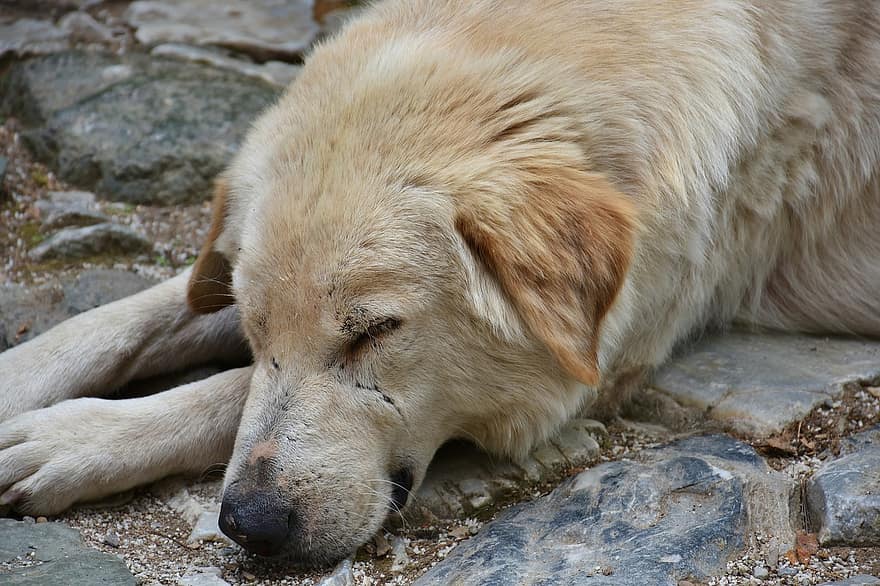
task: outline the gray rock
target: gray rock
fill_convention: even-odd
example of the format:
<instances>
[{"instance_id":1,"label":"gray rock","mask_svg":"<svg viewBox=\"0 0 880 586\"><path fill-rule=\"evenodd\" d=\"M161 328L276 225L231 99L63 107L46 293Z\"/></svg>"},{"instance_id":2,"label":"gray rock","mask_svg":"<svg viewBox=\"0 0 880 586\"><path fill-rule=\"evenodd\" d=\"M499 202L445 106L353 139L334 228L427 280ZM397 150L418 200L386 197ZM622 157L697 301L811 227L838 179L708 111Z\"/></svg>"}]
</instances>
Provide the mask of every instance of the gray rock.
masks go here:
<instances>
[{"instance_id":1,"label":"gray rock","mask_svg":"<svg viewBox=\"0 0 880 586\"><path fill-rule=\"evenodd\" d=\"M198 64L131 54L120 57L104 54L69 52L14 63L0 81L0 114L13 114L23 122L22 139L38 158L54 168L60 178L81 188L93 190L109 200L168 204L205 199L210 193L211 181L237 149L252 121L277 97L278 88L243 75Z\"/></svg>"},{"instance_id":2,"label":"gray rock","mask_svg":"<svg viewBox=\"0 0 880 586\"><path fill-rule=\"evenodd\" d=\"M41 232L53 231L64 227L92 225L110 221L109 217L97 211L95 194L89 192L81 191L50 191L47 198L36 201L35 206L40 215L41 221Z\"/></svg>"},{"instance_id":3,"label":"gray rock","mask_svg":"<svg viewBox=\"0 0 880 586\"><path fill-rule=\"evenodd\" d=\"M302 67L278 61L268 61L261 64L257 64L238 58L232 57L218 50L174 43L170 43L157 46L149 53L159 57L164 57L209 65L216 68L228 70L269 83L282 88L287 86L301 71Z\"/></svg>"},{"instance_id":4,"label":"gray rock","mask_svg":"<svg viewBox=\"0 0 880 586\"><path fill-rule=\"evenodd\" d=\"M432 462L425 479L406 512L406 519L412 522L426 522L436 519L452 519L472 515L489 506L519 493L529 493L538 484L560 478L566 470L589 463L598 456L600 449L598 441L605 441L608 433L600 422L576 418L564 426L555 439L535 449L526 461L517 463L502 459L494 459L472 445L464 442L455 442L443 447Z\"/></svg>"},{"instance_id":5,"label":"gray rock","mask_svg":"<svg viewBox=\"0 0 880 586\"><path fill-rule=\"evenodd\" d=\"M391 550L392 563L391 570L393 572L402 572L410 562L410 559L406 550L406 542L401 536L396 536L392 539Z\"/></svg>"},{"instance_id":6,"label":"gray rock","mask_svg":"<svg viewBox=\"0 0 880 586\"><path fill-rule=\"evenodd\" d=\"M9 566L10 570L0 569L0 582L7 585L30 586L43 586L49 584L83 584L134 585L136 581L120 558L88 547L83 543L78 531L58 523L29 524L8 519L0 519L0 562Z\"/></svg>"},{"instance_id":7,"label":"gray rock","mask_svg":"<svg viewBox=\"0 0 880 586\"><path fill-rule=\"evenodd\" d=\"M115 41L116 37L113 30L105 25L95 20L89 13L81 11L74 11L65 15L59 20L58 25L62 30L66 32L71 40L75 42L94 43L111 43Z\"/></svg>"},{"instance_id":8,"label":"gray rock","mask_svg":"<svg viewBox=\"0 0 880 586\"><path fill-rule=\"evenodd\" d=\"M793 483L786 475L772 471L750 446L726 436L702 436L683 440L662 448L644 451L637 461L610 462L588 470L562 484L551 495L506 510L471 539L459 544L446 559L425 574L416 584L675 584L678 579L704 578L724 572L727 562L743 553L751 544L747 540L756 532L775 536L778 541L769 547L783 551L794 539L790 526L788 500Z\"/></svg>"},{"instance_id":9,"label":"gray rock","mask_svg":"<svg viewBox=\"0 0 880 586\"><path fill-rule=\"evenodd\" d=\"M82 259L100 255L127 255L152 251L152 243L128 227L107 222L100 224L76 228L63 228L29 251L28 255L32 259L39 262L50 260L69 260Z\"/></svg>"},{"instance_id":10,"label":"gray rock","mask_svg":"<svg viewBox=\"0 0 880 586\"><path fill-rule=\"evenodd\" d=\"M217 46L236 50L263 59L279 56L287 58L298 57L312 42L319 31L312 14L312 2L308 0L233 0L221 3L213 0L183 0L171 1L134 1L125 12L124 18L136 31L136 39L144 45L151 46L162 43L179 43Z\"/></svg>"},{"instance_id":11,"label":"gray rock","mask_svg":"<svg viewBox=\"0 0 880 586\"><path fill-rule=\"evenodd\" d=\"M854 339L734 331L724 334L712 335L680 353L656 374L652 387L684 405L705 411L708 415L740 433L764 436L779 432L788 425L803 418L813 409L827 400L839 397L846 383L880 377L880 342Z\"/></svg>"},{"instance_id":12,"label":"gray rock","mask_svg":"<svg viewBox=\"0 0 880 586\"><path fill-rule=\"evenodd\" d=\"M825 463L811 478L807 487L807 507L814 525L819 527L818 538L822 545L852 545L859 546L880 545L880 425L844 441L841 447L843 456Z\"/></svg>"},{"instance_id":13,"label":"gray rock","mask_svg":"<svg viewBox=\"0 0 880 586\"><path fill-rule=\"evenodd\" d=\"M821 586L869 586L880 585L880 578L867 575L858 575L856 576L852 576L843 580L831 582L826 582L819 585Z\"/></svg>"},{"instance_id":14,"label":"gray rock","mask_svg":"<svg viewBox=\"0 0 880 586\"><path fill-rule=\"evenodd\" d=\"M0 331L5 330L5 345L11 346L25 341L47 330L61 321L79 313L135 293L156 283L131 272L113 269L89 269L55 284L33 287L22 285L0 286Z\"/></svg>"},{"instance_id":15,"label":"gray rock","mask_svg":"<svg viewBox=\"0 0 880 586\"><path fill-rule=\"evenodd\" d=\"M349 586L354 584L354 578L351 560L344 560L334 569L332 573L322 579L317 586Z\"/></svg>"},{"instance_id":16,"label":"gray rock","mask_svg":"<svg viewBox=\"0 0 880 586\"><path fill-rule=\"evenodd\" d=\"M121 541L119 536L116 532L111 530L106 533L103 539L103 543L111 547L116 548L120 547Z\"/></svg>"},{"instance_id":17,"label":"gray rock","mask_svg":"<svg viewBox=\"0 0 880 586\"><path fill-rule=\"evenodd\" d=\"M10 53L18 56L47 54L67 49L69 45L68 33L47 20L39 20L23 18L4 24L0 24L0 59Z\"/></svg>"},{"instance_id":18,"label":"gray rock","mask_svg":"<svg viewBox=\"0 0 880 586\"><path fill-rule=\"evenodd\" d=\"M222 569L215 567L200 567L193 573L189 573L178 579L177 584L180 586L228 586L229 583L222 579Z\"/></svg>"}]
</instances>

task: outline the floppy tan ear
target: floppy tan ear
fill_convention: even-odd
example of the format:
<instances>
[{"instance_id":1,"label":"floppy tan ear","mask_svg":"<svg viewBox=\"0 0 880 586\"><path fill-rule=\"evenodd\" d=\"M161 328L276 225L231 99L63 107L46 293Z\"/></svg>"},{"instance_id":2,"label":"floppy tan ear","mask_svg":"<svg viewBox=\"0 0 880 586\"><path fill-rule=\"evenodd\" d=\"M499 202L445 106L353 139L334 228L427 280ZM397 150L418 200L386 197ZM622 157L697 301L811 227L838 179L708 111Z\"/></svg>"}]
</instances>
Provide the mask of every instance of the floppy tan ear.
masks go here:
<instances>
[{"instance_id":1,"label":"floppy tan ear","mask_svg":"<svg viewBox=\"0 0 880 586\"><path fill-rule=\"evenodd\" d=\"M475 254L495 276L531 332L544 343L561 367L577 380L593 387L599 383L598 340L601 323L621 288L632 256L637 222L633 205L600 175L566 169L553 171L553 183L534 183L513 198L488 196L458 201L456 227Z\"/></svg>"},{"instance_id":2,"label":"floppy tan ear","mask_svg":"<svg viewBox=\"0 0 880 586\"><path fill-rule=\"evenodd\" d=\"M192 269L188 285L187 302L192 311L199 313L212 313L234 303L231 291L231 267L227 258L215 249L215 242L223 231L227 213L227 185L224 179L218 179L215 184L212 212L212 221L207 238Z\"/></svg>"}]
</instances>

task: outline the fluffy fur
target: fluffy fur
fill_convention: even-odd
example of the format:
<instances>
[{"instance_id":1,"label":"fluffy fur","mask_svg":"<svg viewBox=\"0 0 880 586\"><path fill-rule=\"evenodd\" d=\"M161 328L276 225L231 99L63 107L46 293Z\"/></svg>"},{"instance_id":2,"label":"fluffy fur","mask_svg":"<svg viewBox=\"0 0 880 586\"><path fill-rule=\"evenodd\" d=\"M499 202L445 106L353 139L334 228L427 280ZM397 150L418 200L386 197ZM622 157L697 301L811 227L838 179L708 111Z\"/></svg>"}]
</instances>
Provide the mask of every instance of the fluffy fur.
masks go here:
<instances>
[{"instance_id":1,"label":"fluffy fur","mask_svg":"<svg viewBox=\"0 0 880 586\"><path fill-rule=\"evenodd\" d=\"M394 496L394 471L406 469L419 483L436 448L452 437L469 437L493 452L519 456L624 375L662 363L676 343L698 329L736 319L777 328L880 335L880 178L880 4L855 0L618 2L582 1L403 0L380 3L309 57L302 75L258 122L220 182L210 238L192 273L134 297L90 312L0 356L0 479L1 499L31 513L52 513L78 500L211 462L229 443L241 416L226 483L244 495L272 489L298 521L290 530L288 551L300 560L325 562L347 554L381 526ZM197 430L214 425L218 448L208 456L199 451L190 425L177 442L134 447L116 460L106 438L91 433L106 403L61 399L106 393L119 383L160 369L150 357L168 358L167 369L197 362L209 349L239 349L233 307L201 318L184 307L186 279L192 311L211 312L235 301L255 361L211 398L198 392L222 381L177 389ZM121 438L170 418L180 403L118 403L127 416L106 424ZM219 418L210 410L221 400L236 417ZM100 473L70 476L71 466ZM87 443L66 438L86 429Z\"/></svg>"}]
</instances>

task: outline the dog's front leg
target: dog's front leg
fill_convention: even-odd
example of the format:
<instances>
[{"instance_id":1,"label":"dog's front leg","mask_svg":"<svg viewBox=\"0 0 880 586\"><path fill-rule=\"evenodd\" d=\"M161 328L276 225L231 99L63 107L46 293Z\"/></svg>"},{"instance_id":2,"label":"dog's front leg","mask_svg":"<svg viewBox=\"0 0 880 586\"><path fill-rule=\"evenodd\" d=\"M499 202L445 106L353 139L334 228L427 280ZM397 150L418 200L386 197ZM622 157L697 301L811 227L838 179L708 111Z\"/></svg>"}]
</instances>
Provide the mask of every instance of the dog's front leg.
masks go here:
<instances>
[{"instance_id":1,"label":"dog's front leg","mask_svg":"<svg viewBox=\"0 0 880 586\"><path fill-rule=\"evenodd\" d=\"M0 505L12 505L23 514L56 514L77 502L96 499L177 473L200 473L217 464L225 464L229 459L249 386L252 367L227 370L206 379L147 397L122 400L87 398L68 400L46 408L24 413L0 424Z\"/></svg>"},{"instance_id":2,"label":"dog's front leg","mask_svg":"<svg viewBox=\"0 0 880 586\"><path fill-rule=\"evenodd\" d=\"M188 275L188 271L142 292L73 317L32 340L0 353L0 421L26 411L49 406L66 399L90 396L106 396L132 380L169 372L212 360L247 360L247 347L239 328L238 316L234 306L207 315L195 314L186 305Z\"/></svg>"}]
</instances>

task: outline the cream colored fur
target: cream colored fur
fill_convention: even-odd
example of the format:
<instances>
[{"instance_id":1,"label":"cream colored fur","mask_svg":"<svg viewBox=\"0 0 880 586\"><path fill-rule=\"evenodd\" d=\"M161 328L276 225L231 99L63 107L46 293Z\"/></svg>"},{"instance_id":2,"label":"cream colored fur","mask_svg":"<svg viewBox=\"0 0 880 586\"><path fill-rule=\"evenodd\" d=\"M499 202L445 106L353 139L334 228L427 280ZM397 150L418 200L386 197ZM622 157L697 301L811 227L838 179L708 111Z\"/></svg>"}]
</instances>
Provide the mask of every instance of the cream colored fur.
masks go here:
<instances>
[{"instance_id":1,"label":"cream colored fur","mask_svg":"<svg viewBox=\"0 0 880 586\"><path fill-rule=\"evenodd\" d=\"M323 562L346 554L379 528L388 511L390 471L407 465L419 482L437 446L453 437L469 437L496 453L520 456L623 374L662 363L676 343L704 327L739 320L775 328L880 335L880 178L880 4L855 0L695 1L407 1L381 3L311 55L301 76L258 122L224 175L213 234L189 288L192 305L233 292L255 358L253 370L171 391L199 423L221 402L230 405L214 433L232 433L243 376L252 376L226 483L271 482L305 518L293 548L301 559ZM199 331L205 348L235 348L241 339L228 328L235 317L196 316L185 311L182 279L74 319L86 327L61 326L0 356L0 457L0 497L29 512L48 512L132 485L111 457L77 475L64 474L93 453L116 454L126 463L132 453L90 433L110 404L83 398L19 415L67 398L102 394L130 378L156 373L156 357L175 357L169 368L200 360L205 354L181 352ZM140 461L139 482L213 463L221 450L197 455L191 428L179 442L157 442ZM135 434L145 420L166 421L172 411L141 399L124 404L127 415L108 424L116 438ZM376 319L389 317L400 322L363 346L353 341ZM146 331L168 331L176 323L181 333L157 340ZM133 317L130 326L111 309L114 305ZM86 429L83 444L70 438Z\"/></svg>"}]
</instances>

